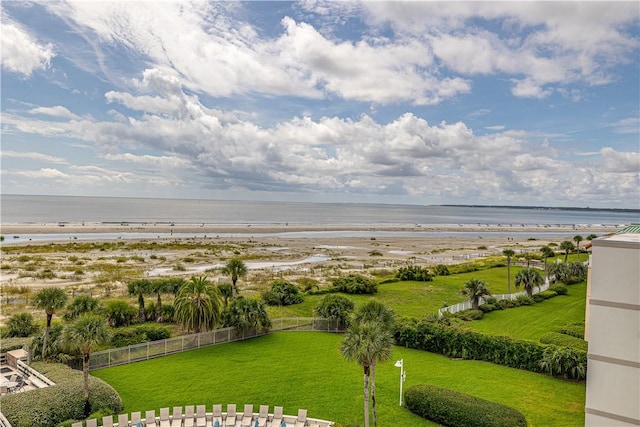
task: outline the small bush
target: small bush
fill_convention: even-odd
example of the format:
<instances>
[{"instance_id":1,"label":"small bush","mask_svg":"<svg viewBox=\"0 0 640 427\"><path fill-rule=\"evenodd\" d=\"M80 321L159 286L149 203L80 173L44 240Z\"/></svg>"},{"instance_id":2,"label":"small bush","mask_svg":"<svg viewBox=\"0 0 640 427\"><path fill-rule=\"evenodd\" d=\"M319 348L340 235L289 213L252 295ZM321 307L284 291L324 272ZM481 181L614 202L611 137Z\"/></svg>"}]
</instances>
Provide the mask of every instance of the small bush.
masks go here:
<instances>
[{"instance_id":1,"label":"small bush","mask_svg":"<svg viewBox=\"0 0 640 427\"><path fill-rule=\"evenodd\" d=\"M485 313L481 310L467 309L469 310L465 310L455 313L455 317L456 317L465 321L469 321L478 320L482 318L484 314Z\"/></svg>"},{"instance_id":2,"label":"small bush","mask_svg":"<svg viewBox=\"0 0 640 427\"><path fill-rule=\"evenodd\" d=\"M567 347L586 352L588 348L588 344L585 340L568 335L560 333L554 332L549 332L540 337L540 342L544 344L550 344L563 347Z\"/></svg>"},{"instance_id":3,"label":"small bush","mask_svg":"<svg viewBox=\"0 0 640 427\"><path fill-rule=\"evenodd\" d=\"M562 284L552 284L554 285L550 285L549 289L547 290L556 292L557 295L566 295L568 291L568 289L566 285Z\"/></svg>"},{"instance_id":4,"label":"small bush","mask_svg":"<svg viewBox=\"0 0 640 427\"><path fill-rule=\"evenodd\" d=\"M544 299L548 299L554 297L558 295L557 292L556 292L552 290L548 290L541 292L538 294L536 294L540 296Z\"/></svg>"},{"instance_id":5,"label":"small bush","mask_svg":"<svg viewBox=\"0 0 640 427\"><path fill-rule=\"evenodd\" d=\"M539 303L544 301L545 299L544 297L538 294L534 294L532 298L535 303Z\"/></svg>"},{"instance_id":6,"label":"small bush","mask_svg":"<svg viewBox=\"0 0 640 427\"><path fill-rule=\"evenodd\" d=\"M396 278L401 281L431 281L433 277L429 274L429 270L420 266L412 265L413 266L400 267L396 274Z\"/></svg>"},{"instance_id":7,"label":"small bush","mask_svg":"<svg viewBox=\"0 0 640 427\"><path fill-rule=\"evenodd\" d=\"M579 322L567 325L560 328L557 332L577 338L584 339L585 327L584 322Z\"/></svg>"},{"instance_id":8,"label":"small bush","mask_svg":"<svg viewBox=\"0 0 640 427\"><path fill-rule=\"evenodd\" d=\"M479 307L480 310L484 313L488 313L494 311L498 309L498 306L491 304L485 303L487 304L481 304Z\"/></svg>"},{"instance_id":9,"label":"small bush","mask_svg":"<svg viewBox=\"0 0 640 427\"><path fill-rule=\"evenodd\" d=\"M496 305L498 302L497 298L493 297L489 297L485 300L487 304L491 304Z\"/></svg>"},{"instance_id":10,"label":"small bush","mask_svg":"<svg viewBox=\"0 0 640 427\"><path fill-rule=\"evenodd\" d=\"M38 326L34 323L34 319L31 313L19 313L10 317L7 323L7 327L3 334L2 333L3 337L28 337L38 331Z\"/></svg>"},{"instance_id":11,"label":"small bush","mask_svg":"<svg viewBox=\"0 0 640 427\"><path fill-rule=\"evenodd\" d=\"M430 385L418 384L408 388L405 393L406 406L412 412L420 416L445 426L502 427L514 427L527 426L527 422L523 414L511 407L463 393Z\"/></svg>"},{"instance_id":12,"label":"small bush","mask_svg":"<svg viewBox=\"0 0 640 427\"><path fill-rule=\"evenodd\" d=\"M515 302L512 300L505 299L503 300L498 301L496 305L502 309L506 309L515 307L517 306Z\"/></svg>"},{"instance_id":13,"label":"small bush","mask_svg":"<svg viewBox=\"0 0 640 427\"><path fill-rule=\"evenodd\" d=\"M351 274L345 277L334 279L333 286L340 292L352 294L372 294L377 293L377 284L375 281L360 275Z\"/></svg>"},{"instance_id":14,"label":"small bush","mask_svg":"<svg viewBox=\"0 0 640 427\"><path fill-rule=\"evenodd\" d=\"M443 264L439 264L434 267L433 272L436 276L445 276L450 274L449 270L447 266Z\"/></svg>"},{"instance_id":15,"label":"small bush","mask_svg":"<svg viewBox=\"0 0 640 427\"><path fill-rule=\"evenodd\" d=\"M268 305L275 306L287 306L301 303L304 299L295 285L285 280L280 279L272 282L270 290L263 292L262 297L263 301Z\"/></svg>"},{"instance_id":16,"label":"small bush","mask_svg":"<svg viewBox=\"0 0 640 427\"><path fill-rule=\"evenodd\" d=\"M517 295L516 301L518 302L518 306L523 306L536 304L533 298L523 295L519 295L518 297Z\"/></svg>"}]
</instances>

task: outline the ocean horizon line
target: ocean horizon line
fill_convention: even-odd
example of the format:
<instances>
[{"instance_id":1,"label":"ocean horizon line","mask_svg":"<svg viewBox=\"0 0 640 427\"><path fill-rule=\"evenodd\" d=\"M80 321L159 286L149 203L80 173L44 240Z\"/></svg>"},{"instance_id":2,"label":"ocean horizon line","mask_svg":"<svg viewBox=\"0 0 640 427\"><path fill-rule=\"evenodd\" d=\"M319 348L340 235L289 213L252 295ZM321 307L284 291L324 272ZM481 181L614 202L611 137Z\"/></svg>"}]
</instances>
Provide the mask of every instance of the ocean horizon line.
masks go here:
<instances>
[{"instance_id":1,"label":"ocean horizon line","mask_svg":"<svg viewBox=\"0 0 640 427\"><path fill-rule=\"evenodd\" d=\"M163 197L127 196L82 195L46 194L28 194L0 193L0 198L7 196L16 197L41 197L64 198L89 198L112 199L143 200L182 201L195 202L199 201L212 202L247 203L288 204L304 205L302 204L333 205L382 206L436 207L454 207L477 208L522 209L558 210L575 211L602 211L617 212L640 213L640 208L593 207L569 206L533 205L518 205L484 204L444 203L429 204L388 202L355 202L335 201L333 202L276 200L248 199L219 199L215 198Z\"/></svg>"}]
</instances>

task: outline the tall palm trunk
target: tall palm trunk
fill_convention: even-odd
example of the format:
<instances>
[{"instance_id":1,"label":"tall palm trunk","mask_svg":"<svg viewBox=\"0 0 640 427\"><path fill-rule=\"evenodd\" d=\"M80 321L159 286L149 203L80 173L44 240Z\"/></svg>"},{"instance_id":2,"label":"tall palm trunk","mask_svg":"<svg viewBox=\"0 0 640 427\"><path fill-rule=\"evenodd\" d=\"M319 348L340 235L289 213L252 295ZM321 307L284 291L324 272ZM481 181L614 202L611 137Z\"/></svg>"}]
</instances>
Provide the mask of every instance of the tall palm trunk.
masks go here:
<instances>
[{"instance_id":1,"label":"tall palm trunk","mask_svg":"<svg viewBox=\"0 0 640 427\"><path fill-rule=\"evenodd\" d=\"M90 413L89 394L89 368L90 352L83 352L83 387L84 403L84 407L85 417L88 417Z\"/></svg>"},{"instance_id":2,"label":"tall palm trunk","mask_svg":"<svg viewBox=\"0 0 640 427\"><path fill-rule=\"evenodd\" d=\"M369 427L369 376L370 370L369 366L365 366L364 369L364 427Z\"/></svg>"},{"instance_id":3,"label":"tall palm trunk","mask_svg":"<svg viewBox=\"0 0 640 427\"><path fill-rule=\"evenodd\" d=\"M46 352L48 344L51 324L53 313L49 314L48 312L46 315L46 324L44 336L43 340L42 355L42 359L45 360L46 356Z\"/></svg>"},{"instance_id":4,"label":"tall palm trunk","mask_svg":"<svg viewBox=\"0 0 640 427\"><path fill-rule=\"evenodd\" d=\"M237 278L233 278L232 276L232 301L236 302L237 291L236 286Z\"/></svg>"},{"instance_id":5,"label":"tall palm trunk","mask_svg":"<svg viewBox=\"0 0 640 427\"><path fill-rule=\"evenodd\" d=\"M508 275L508 293L510 296L511 292L511 280L510 267L511 261L509 257L507 261Z\"/></svg>"},{"instance_id":6,"label":"tall palm trunk","mask_svg":"<svg viewBox=\"0 0 640 427\"><path fill-rule=\"evenodd\" d=\"M376 378L376 368L377 362L374 360L371 367L371 393L372 409L372 413L373 423L374 427L377 427L377 419L375 390Z\"/></svg>"}]
</instances>

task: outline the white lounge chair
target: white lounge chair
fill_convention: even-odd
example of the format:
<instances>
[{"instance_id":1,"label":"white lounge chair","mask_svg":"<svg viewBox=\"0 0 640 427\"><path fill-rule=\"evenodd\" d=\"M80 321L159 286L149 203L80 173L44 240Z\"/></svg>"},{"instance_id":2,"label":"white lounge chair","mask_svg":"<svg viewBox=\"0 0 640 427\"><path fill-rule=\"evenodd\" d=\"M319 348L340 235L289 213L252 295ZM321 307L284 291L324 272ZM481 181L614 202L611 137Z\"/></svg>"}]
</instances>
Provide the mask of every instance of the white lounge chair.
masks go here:
<instances>
[{"instance_id":1,"label":"white lounge chair","mask_svg":"<svg viewBox=\"0 0 640 427\"><path fill-rule=\"evenodd\" d=\"M269 406L267 405L262 405L261 404L260 409L258 416L258 426L261 427L266 427L266 425L268 418L268 414Z\"/></svg>"},{"instance_id":2,"label":"white lounge chair","mask_svg":"<svg viewBox=\"0 0 640 427\"><path fill-rule=\"evenodd\" d=\"M274 414L272 419L271 426L278 427L280 427L280 425L283 419L283 407L281 406L275 406L274 409Z\"/></svg>"},{"instance_id":3,"label":"white lounge chair","mask_svg":"<svg viewBox=\"0 0 640 427\"><path fill-rule=\"evenodd\" d=\"M129 425L129 419L128 414L124 413L126 414L119 414L118 417L118 427L128 427Z\"/></svg>"},{"instance_id":4,"label":"white lounge chair","mask_svg":"<svg viewBox=\"0 0 640 427\"><path fill-rule=\"evenodd\" d=\"M145 426L148 427L153 427L157 426L155 410L147 410L145 413Z\"/></svg>"},{"instance_id":5,"label":"white lounge chair","mask_svg":"<svg viewBox=\"0 0 640 427\"><path fill-rule=\"evenodd\" d=\"M81 420L80 422L78 422L72 423L72 427L83 427L83 424Z\"/></svg>"},{"instance_id":6,"label":"white lounge chair","mask_svg":"<svg viewBox=\"0 0 640 427\"><path fill-rule=\"evenodd\" d=\"M93 418L91 419L86 420L86 427L98 427L97 419Z\"/></svg>"},{"instance_id":7,"label":"white lounge chair","mask_svg":"<svg viewBox=\"0 0 640 427\"><path fill-rule=\"evenodd\" d=\"M164 408L160 408L160 410L159 427L171 427L171 424L169 414L169 409L170 408L166 407Z\"/></svg>"},{"instance_id":8,"label":"white lounge chair","mask_svg":"<svg viewBox=\"0 0 640 427\"><path fill-rule=\"evenodd\" d=\"M243 416L241 422L241 426L244 427L252 427L251 425L253 418L253 405L251 404L245 404L244 407Z\"/></svg>"},{"instance_id":9,"label":"white lounge chair","mask_svg":"<svg viewBox=\"0 0 640 427\"><path fill-rule=\"evenodd\" d=\"M181 427L182 425L182 407L180 406L176 406L178 407L173 407L173 415L171 423L171 427Z\"/></svg>"},{"instance_id":10,"label":"white lounge chair","mask_svg":"<svg viewBox=\"0 0 640 427\"><path fill-rule=\"evenodd\" d=\"M131 413L131 417L130 424L132 427L135 427L142 426L141 417L141 412L139 411L137 412L135 412Z\"/></svg>"},{"instance_id":11,"label":"white lounge chair","mask_svg":"<svg viewBox=\"0 0 640 427\"><path fill-rule=\"evenodd\" d=\"M215 423L217 419L218 422L218 427L222 427L223 423L222 406L221 404L214 404L213 407L211 423L212 426L215 427Z\"/></svg>"},{"instance_id":12,"label":"white lounge chair","mask_svg":"<svg viewBox=\"0 0 640 427\"><path fill-rule=\"evenodd\" d=\"M306 423L307 414L307 410L305 409L299 409L298 411L298 415L295 422L295 427L305 427Z\"/></svg>"},{"instance_id":13,"label":"white lounge chair","mask_svg":"<svg viewBox=\"0 0 640 427\"><path fill-rule=\"evenodd\" d=\"M199 427L206 427L207 422L206 413L206 406L204 405L198 405L196 408L196 426Z\"/></svg>"},{"instance_id":14,"label":"white lounge chair","mask_svg":"<svg viewBox=\"0 0 640 427\"><path fill-rule=\"evenodd\" d=\"M109 415L107 416L103 416L102 421L102 423L103 427L114 427L113 420L113 415Z\"/></svg>"},{"instance_id":15,"label":"white lounge chair","mask_svg":"<svg viewBox=\"0 0 640 427\"><path fill-rule=\"evenodd\" d=\"M227 407L227 414L225 420L225 426L228 427L235 427L237 415L236 412L236 405L234 404L228 404Z\"/></svg>"},{"instance_id":16,"label":"white lounge chair","mask_svg":"<svg viewBox=\"0 0 640 427\"><path fill-rule=\"evenodd\" d=\"M183 427L193 427L195 424L195 409L194 405L187 405L189 406L185 406L185 414L184 418Z\"/></svg>"}]
</instances>

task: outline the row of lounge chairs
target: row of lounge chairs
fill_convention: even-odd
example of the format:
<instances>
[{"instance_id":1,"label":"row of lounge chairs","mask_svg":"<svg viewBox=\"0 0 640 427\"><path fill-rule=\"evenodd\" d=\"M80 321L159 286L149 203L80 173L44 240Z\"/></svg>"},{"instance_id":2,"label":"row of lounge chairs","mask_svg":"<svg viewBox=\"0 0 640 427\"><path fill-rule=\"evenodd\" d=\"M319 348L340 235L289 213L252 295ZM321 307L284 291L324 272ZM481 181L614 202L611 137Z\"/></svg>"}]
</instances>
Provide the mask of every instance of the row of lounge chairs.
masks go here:
<instances>
[{"instance_id":1,"label":"row of lounge chairs","mask_svg":"<svg viewBox=\"0 0 640 427\"><path fill-rule=\"evenodd\" d=\"M283 415L283 406L274 406L274 412L270 414L268 405L261 405L258 413L253 413L253 405L245 404L243 413L237 412L235 404L227 404L227 412L222 412L222 405L217 404L212 406L212 412L206 413L206 405L192 405L184 407L184 414L181 406L174 407L171 415L168 407L160 409L160 416L156 417L155 410L146 411L144 420L141 416L141 412L133 412L129 420L129 414L121 414L117 416L117 424L113 416L105 416L102 420L102 426L107 427L241 427L331 427L332 423L325 421L320 421L307 419L307 409L298 409L298 417ZM84 426L82 421L74 423L71 427L98 427L98 419L89 419Z\"/></svg>"}]
</instances>

